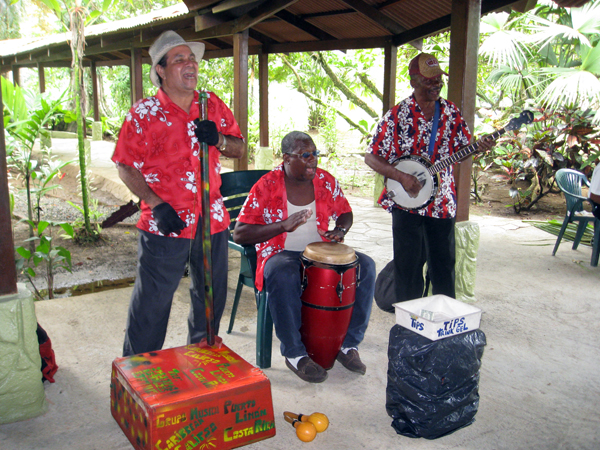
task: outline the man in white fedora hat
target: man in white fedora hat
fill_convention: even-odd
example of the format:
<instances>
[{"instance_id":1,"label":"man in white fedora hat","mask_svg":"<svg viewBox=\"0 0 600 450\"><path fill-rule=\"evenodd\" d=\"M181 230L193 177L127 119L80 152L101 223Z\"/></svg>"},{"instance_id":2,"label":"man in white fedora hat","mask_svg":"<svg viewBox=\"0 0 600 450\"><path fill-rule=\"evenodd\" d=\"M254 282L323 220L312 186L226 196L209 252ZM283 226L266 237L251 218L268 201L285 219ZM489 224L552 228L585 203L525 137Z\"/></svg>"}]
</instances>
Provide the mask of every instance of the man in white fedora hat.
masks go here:
<instances>
[{"instance_id":1,"label":"man in white fedora hat","mask_svg":"<svg viewBox=\"0 0 600 450\"><path fill-rule=\"evenodd\" d=\"M243 137L230 109L212 92L208 93L207 120L199 120L198 63L204 53L204 43L186 41L173 31L166 31L159 36L149 50L152 62L150 77L154 85L159 88L155 95L138 101L131 108L124 121L112 159L117 165L120 177L126 185L141 201L141 215L137 225L139 234L137 274L129 308L123 352L123 356L160 350L164 342L173 296L188 262L191 276L191 304L188 322L188 343L196 343L206 337L202 234L202 193L199 187L201 170L199 156L201 142L208 143L211 228L211 246L215 327L217 333L226 301L227 287L229 215L224 206L220 190L220 155L230 158L241 158L246 150Z\"/></svg>"}]
</instances>

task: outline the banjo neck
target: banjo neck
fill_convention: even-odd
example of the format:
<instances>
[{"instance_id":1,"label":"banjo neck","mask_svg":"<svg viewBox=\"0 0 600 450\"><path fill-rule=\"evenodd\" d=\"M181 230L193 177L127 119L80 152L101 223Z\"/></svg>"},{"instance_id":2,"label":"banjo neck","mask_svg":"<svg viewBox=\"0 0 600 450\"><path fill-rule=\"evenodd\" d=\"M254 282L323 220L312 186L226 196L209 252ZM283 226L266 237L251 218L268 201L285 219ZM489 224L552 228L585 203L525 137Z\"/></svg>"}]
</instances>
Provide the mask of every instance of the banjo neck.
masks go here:
<instances>
[{"instance_id":1,"label":"banjo neck","mask_svg":"<svg viewBox=\"0 0 600 450\"><path fill-rule=\"evenodd\" d=\"M479 147L479 142L474 142L474 143L464 147L449 157L439 161L429 167L427 170L432 176L441 171L456 163L461 161L474 153L476 153ZM494 140L506 132L506 128L503 128L489 135L494 139Z\"/></svg>"}]
</instances>

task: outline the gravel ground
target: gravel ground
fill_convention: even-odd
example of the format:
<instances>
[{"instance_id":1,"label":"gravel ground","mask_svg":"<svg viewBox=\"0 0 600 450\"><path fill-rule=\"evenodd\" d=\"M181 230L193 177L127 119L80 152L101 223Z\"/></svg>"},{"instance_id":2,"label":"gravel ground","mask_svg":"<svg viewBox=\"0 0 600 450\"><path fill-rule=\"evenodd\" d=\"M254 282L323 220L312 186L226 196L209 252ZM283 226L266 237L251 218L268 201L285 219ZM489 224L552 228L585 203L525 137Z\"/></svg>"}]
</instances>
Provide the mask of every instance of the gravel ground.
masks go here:
<instances>
[{"instance_id":1,"label":"gravel ground","mask_svg":"<svg viewBox=\"0 0 600 450\"><path fill-rule=\"evenodd\" d=\"M68 203L65 194L62 189L58 189L47 195L42 198L40 203L41 213L41 219L54 222L67 222L72 223L78 221L83 221L83 214L73 206ZM92 222L96 222L100 223L107 218L121 206L120 201L113 197L113 201L99 200L96 206L90 204L90 213ZM14 192L15 205L14 205L13 216L20 218L27 218L27 201L25 192ZM138 222L139 212L122 221L126 224L134 224ZM81 207L81 200L68 200L80 207ZM105 193L102 197L106 197Z\"/></svg>"}]
</instances>

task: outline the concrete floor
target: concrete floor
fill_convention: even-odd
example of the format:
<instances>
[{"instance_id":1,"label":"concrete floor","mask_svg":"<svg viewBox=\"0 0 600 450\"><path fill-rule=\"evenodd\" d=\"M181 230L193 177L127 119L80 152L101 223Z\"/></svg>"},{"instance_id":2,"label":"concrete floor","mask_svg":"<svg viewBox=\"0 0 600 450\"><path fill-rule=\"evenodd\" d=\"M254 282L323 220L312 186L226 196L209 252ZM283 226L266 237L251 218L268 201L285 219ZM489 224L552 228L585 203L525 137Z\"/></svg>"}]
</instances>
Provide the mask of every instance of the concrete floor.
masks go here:
<instances>
[{"instance_id":1,"label":"concrete floor","mask_svg":"<svg viewBox=\"0 0 600 450\"><path fill-rule=\"evenodd\" d=\"M488 337L481 368L479 409L474 424L437 440L413 439L396 434L385 410L388 360L387 351L390 328L394 325L395 317L374 307L366 337L359 350L368 368L365 376L350 373L338 364L329 371L328 381L317 385L302 382L285 365L274 336L272 368L264 370L271 383L277 433L275 437L246 447L250 449L389 449L393 448L498 450L503 449L600 449L599 333L597 323L600 312L600 269L590 267L591 248L583 246L574 252L565 241L555 257L550 256L555 237L517 220L473 216L481 231L476 278L476 306L484 310L480 327ZM0 426L0 450L129 449L131 445L110 414L110 364L121 352L130 287L77 297L36 303L36 316L51 337L59 368L54 383L44 385L50 410L37 418ZM391 216L364 199L350 198L356 221L345 243L374 257L380 271L392 257ZM251 291L245 287L233 334L226 335L230 304L221 323L223 343L254 365L255 361L256 312ZM283 411L324 413L330 418L330 428L308 444L298 440L292 427L283 418ZM188 302L187 282L184 278L176 294L165 348L185 345ZM229 278L230 295L233 299L239 259L232 251Z\"/></svg>"}]
</instances>

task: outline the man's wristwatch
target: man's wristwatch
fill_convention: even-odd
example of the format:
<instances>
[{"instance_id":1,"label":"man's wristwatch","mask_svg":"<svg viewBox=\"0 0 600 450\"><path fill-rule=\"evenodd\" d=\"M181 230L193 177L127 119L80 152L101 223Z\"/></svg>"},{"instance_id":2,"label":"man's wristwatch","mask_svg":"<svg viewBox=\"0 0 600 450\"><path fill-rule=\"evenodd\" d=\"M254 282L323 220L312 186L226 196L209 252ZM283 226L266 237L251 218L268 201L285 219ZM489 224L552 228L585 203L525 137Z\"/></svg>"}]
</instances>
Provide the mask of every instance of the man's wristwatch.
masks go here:
<instances>
[{"instance_id":1,"label":"man's wristwatch","mask_svg":"<svg viewBox=\"0 0 600 450\"><path fill-rule=\"evenodd\" d=\"M334 229L334 230L338 230L342 231L343 235L345 236L348 230L345 228L340 226L336 226Z\"/></svg>"},{"instance_id":2,"label":"man's wristwatch","mask_svg":"<svg viewBox=\"0 0 600 450\"><path fill-rule=\"evenodd\" d=\"M227 144L227 140L225 135L223 133L223 141L221 145L218 149L221 152L225 151Z\"/></svg>"}]
</instances>

